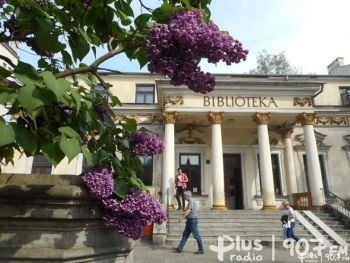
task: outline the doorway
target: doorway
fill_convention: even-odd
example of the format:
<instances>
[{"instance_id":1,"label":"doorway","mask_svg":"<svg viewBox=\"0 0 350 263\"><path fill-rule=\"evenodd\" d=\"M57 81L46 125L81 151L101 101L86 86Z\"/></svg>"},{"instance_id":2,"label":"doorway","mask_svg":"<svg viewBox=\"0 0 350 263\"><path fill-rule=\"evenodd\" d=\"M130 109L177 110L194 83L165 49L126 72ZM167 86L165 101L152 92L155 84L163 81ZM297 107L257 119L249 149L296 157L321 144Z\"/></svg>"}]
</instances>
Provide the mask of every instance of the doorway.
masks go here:
<instances>
[{"instance_id":1,"label":"doorway","mask_svg":"<svg viewBox=\"0 0 350 263\"><path fill-rule=\"evenodd\" d=\"M243 200L242 172L241 165L241 154L223 154L224 164L224 173L225 195L225 202L226 208L231 210L236 209L244 209Z\"/></svg>"},{"instance_id":2,"label":"doorway","mask_svg":"<svg viewBox=\"0 0 350 263\"><path fill-rule=\"evenodd\" d=\"M184 153L180 153L180 167L184 173L186 173L188 177L187 190L191 191L193 195L201 195L201 169L200 154Z\"/></svg>"}]
</instances>

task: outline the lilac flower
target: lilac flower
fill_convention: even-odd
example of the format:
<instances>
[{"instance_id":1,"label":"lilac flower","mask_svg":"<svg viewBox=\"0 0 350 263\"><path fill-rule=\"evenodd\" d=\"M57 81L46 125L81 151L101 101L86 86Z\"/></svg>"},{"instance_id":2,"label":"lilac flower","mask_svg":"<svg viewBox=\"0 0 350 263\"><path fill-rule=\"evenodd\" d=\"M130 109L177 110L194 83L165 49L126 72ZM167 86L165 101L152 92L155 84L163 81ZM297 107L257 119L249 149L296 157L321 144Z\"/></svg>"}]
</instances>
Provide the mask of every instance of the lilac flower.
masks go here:
<instances>
[{"instance_id":1,"label":"lilac flower","mask_svg":"<svg viewBox=\"0 0 350 263\"><path fill-rule=\"evenodd\" d=\"M160 224L166 220L166 213L157 200L156 200L148 194L144 194L139 191L136 191L131 194L127 195L123 200L119 201L115 199L108 199L102 201L106 209L106 213L103 219L105 225L115 229L122 235L135 239L135 240L141 237L143 233L143 228L148 225L155 223Z\"/></svg>"},{"instance_id":2,"label":"lilac flower","mask_svg":"<svg viewBox=\"0 0 350 263\"><path fill-rule=\"evenodd\" d=\"M204 73L197 64L201 58L207 58L209 63L216 63L223 60L228 65L239 62L246 59L248 51L243 49L242 44L227 34L221 32L215 24L211 23L208 24L204 22L201 12L193 8L193 11L183 10L177 12L173 15L169 24L156 27L150 30L146 46L146 51L149 61L148 69L152 72L163 74L169 76L173 85L186 85L193 91L204 94L212 91L215 86L215 78L208 73Z\"/></svg>"},{"instance_id":3,"label":"lilac flower","mask_svg":"<svg viewBox=\"0 0 350 263\"><path fill-rule=\"evenodd\" d=\"M0 0L0 8L2 8L5 3L6 0Z\"/></svg>"},{"instance_id":4,"label":"lilac flower","mask_svg":"<svg viewBox=\"0 0 350 263\"><path fill-rule=\"evenodd\" d=\"M89 189L90 193L95 197L99 199L101 199L106 198L112 194L114 187L114 185L113 172L106 168L92 168L85 172L83 176L83 180L86 184Z\"/></svg>"},{"instance_id":5,"label":"lilac flower","mask_svg":"<svg viewBox=\"0 0 350 263\"><path fill-rule=\"evenodd\" d=\"M147 156L158 154L162 153L164 150L164 146L162 142L159 138L158 136L146 132L140 131L142 132L136 132L129 137L129 142L131 150L132 153L136 155Z\"/></svg>"}]
</instances>

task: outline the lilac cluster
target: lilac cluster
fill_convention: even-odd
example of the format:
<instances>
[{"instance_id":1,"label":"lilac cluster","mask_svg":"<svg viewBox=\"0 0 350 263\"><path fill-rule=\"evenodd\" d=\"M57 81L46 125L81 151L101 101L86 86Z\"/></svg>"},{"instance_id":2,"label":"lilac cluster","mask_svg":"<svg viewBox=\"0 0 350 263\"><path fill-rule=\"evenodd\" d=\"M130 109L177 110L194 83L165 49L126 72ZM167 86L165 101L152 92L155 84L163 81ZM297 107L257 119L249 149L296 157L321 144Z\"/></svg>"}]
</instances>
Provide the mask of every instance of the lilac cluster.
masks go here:
<instances>
[{"instance_id":1,"label":"lilac cluster","mask_svg":"<svg viewBox=\"0 0 350 263\"><path fill-rule=\"evenodd\" d=\"M164 147L163 143L159 138L158 136L142 131L141 131L133 133L129 138L129 141L131 152L136 155L147 156L158 154L162 153L164 151Z\"/></svg>"},{"instance_id":2,"label":"lilac cluster","mask_svg":"<svg viewBox=\"0 0 350 263\"><path fill-rule=\"evenodd\" d=\"M238 41L233 39L231 36L220 31L216 25L212 23L207 24L203 19L201 12L193 8L193 11L183 10L176 12L172 17L169 25L163 25L153 28L149 32L149 36L146 45L146 51L149 61L148 69L152 72L164 74L170 77L172 85L178 85L185 84L192 90L196 92L205 94L213 90L215 85L215 78L208 73L204 73L196 63L202 58L207 58L209 63L216 63L223 60L228 65L239 62L246 59L248 51L243 49L242 44Z\"/></svg>"},{"instance_id":3,"label":"lilac cluster","mask_svg":"<svg viewBox=\"0 0 350 263\"><path fill-rule=\"evenodd\" d=\"M0 0L0 8L2 8L5 3L5 0Z\"/></svg>"},{"instance_id":4,"label":"lilac cluster","mask_svg":"<svg viewBox=\"0 0 350 263\"><path fill-rule=\"evenodd\" d=\"M100 103L95 105L94 104L94 108L97 113L102 121L103 121L109 117L111 116L110 109L106 106Z\"/></svg>"},{"instance_id":5,"label":"lilac cluster","mask_svg":"<svg viewBox=\"0 0 350 263\"><path fill-rule=\"evenodd\" d=\"M115 199L111 199L103 200L103 203L107 211L103 219L105 225L117 230L121 234L130 238L138 239L142 236L144 227L154 223L160 224L166 220L166 211L161 207L160 203L148 194L144 194L139 191L136 191L131 194L127 195L123 200L119 201Z\"/></svg>"},{"instance_id":6,"label":"lilac cluster","mask_svg":"<svg viewBox=\"0 0 350 263\"><path fill-rule=\"evenodd\" d=\"M114 182L113 175L112 171L106 168L92 168L83 173L83 180L89 189L90 193L95 197L99 199L101 199L106 198L112 194L114 187Z\"/></svg>"}]
</instances>

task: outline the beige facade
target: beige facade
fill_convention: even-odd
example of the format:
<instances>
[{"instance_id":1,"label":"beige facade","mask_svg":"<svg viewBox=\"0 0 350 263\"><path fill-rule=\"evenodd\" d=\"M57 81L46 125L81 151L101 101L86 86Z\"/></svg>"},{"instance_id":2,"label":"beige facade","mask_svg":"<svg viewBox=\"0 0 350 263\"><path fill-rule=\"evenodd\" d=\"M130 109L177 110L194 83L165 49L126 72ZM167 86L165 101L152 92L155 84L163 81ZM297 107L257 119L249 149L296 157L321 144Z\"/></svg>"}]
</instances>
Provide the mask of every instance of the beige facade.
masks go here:
<instances>
[{"instance_id":1,"label":"beige facade","mask_svg":"<svg viewBox=\"0 0 350 263\"><path fill-rule=\"evenodd\" d=\"M164 203L168 188L170 203L174 203L174 178L177 167L181 167L190 177L189 189L201 206L207 208L250 209L268 208L278 206L283 199L290 198L292 193L311 192L314 206L319 206L323 204L322 192L320 188L327 187L333 192L342 197L349 197L348 190L350 183L350 105L343 105L339 88L350 87L350 76L337 76L333 75L319 76L266 76L244 75L216 75L216 89L208 94L196 94L184 86L173 87L168 79L162 76L146 74L104 74L105 81L113 85L111 91L125 104L114 109L118 115L125 115L136 119L139 126L159 135L167 147L161 156L154 156L152 182L155 192L162 191ZM82 155L69 162L65 161L52 169L53 174L80 174L82 170ZM14 166L3 167L3 172L16 173L31 173L33 158L21 156ZM136 103L138 94L137 87L154 87L153 103Z\"/></svg>"}]
</instances>

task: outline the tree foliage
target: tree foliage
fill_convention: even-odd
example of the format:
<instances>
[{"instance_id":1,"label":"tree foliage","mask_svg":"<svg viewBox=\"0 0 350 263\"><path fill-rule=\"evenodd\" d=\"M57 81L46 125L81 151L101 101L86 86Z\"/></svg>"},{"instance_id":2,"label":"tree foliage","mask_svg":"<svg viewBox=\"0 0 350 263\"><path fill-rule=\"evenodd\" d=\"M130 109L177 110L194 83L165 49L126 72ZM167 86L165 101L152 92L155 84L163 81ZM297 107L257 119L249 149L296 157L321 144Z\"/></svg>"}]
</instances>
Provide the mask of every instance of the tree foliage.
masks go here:
<instances>
[{"instance_id":1,"label":"tree foliage","mask_svg":"<svg viewBox=\"0 0 350 263\"><path fill-rule=\"evenodd\" d=\"M0 103L9 109L7 114L14 116L13 121L8 122L0 115L0 161L5 164L13 163L14 152L17 151L28 156L43 154L52 164L57 165L65 156L70 161L81 152L89 165L113 169L118 178L118 185L115 189L117 195L122 196L131 188L143 189L143 182L136 176L135 167L140 166L138 159L130 150L129 139L136 130L137 125L134 120L125 118L117 121L117 113L111 108L120 105L120 100L109 91L109 84L104 81L98 70L101 63L124 52L131 59L136 59L142 68L148 61L145 48L149 31L156 26L169 23L173 14L180 10L199 10L207 23L210 19L209 0L160 0L160 6L154 9L149 8L142 0L8 0L0 2L0 44L12 41L24 43L38 55L38 59L32 63L36 67L20 61L16 64L0 53L0 58L12 66L12 70L0 68ZM89 52L96 53L97 47L107 47L107 52L89 65L84 63ZM100 91L93 89L98 84L102 85L108 97L107 101ZM133 7L139 3L141 14L135 15Z\"/></svg>"},{"instance_id":2,"label":"tree foliage","mask_svg":"<svg viewBox=\"0 0 350 263\"><path fill-rule=\"evenodd\" d=\"M285 52L282 52L278 54L269 54L264 48L257 56L257 66L256 68L249 71L249 73L256 74L301 74L301 70L297 67L291 66L284 53Z\"/></svg>"}]
</instances>

